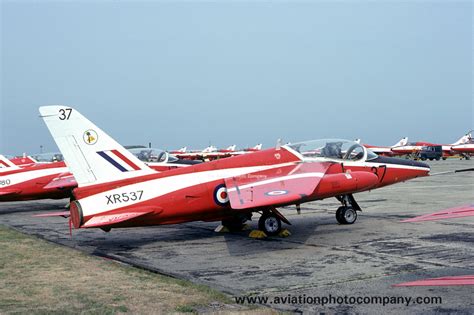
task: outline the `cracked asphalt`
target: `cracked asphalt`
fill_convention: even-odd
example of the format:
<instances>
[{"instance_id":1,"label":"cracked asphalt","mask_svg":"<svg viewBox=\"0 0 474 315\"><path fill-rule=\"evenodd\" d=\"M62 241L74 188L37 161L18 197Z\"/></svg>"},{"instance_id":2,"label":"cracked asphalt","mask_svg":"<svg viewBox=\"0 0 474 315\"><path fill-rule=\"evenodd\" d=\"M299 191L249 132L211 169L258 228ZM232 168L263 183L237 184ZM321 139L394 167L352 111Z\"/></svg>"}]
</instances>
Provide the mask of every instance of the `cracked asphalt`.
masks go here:
<instances>
[{"instance_id":1,"label":"cracked asphalt","mask_svg":"<svg viewBox=\"0 0 474 315\"><path fill-rule=\"evenodd\" d=\"M346 226L337 224L334 215L339 203L334 199L304 204L300 216L292 207L281 209L293 225L287 227L293 234L287 238L272 237L262 241L248 238L249 231L224 234L213 232L218 223L196 222L178 225L113 230L108 233L98 230L75 230L70 238L67 219L55 217L39 218L34 214L63 210L67 200L0 203L0 223L32 235L96 255L108 257L165 274L210 286L236 296L252 294L271 297L300 296L312 297L339 296L442 297L442 304L390 305L332 304L324 306L306 303L286 304L268 304L277 309L307 313L323 312L336 313L342 312L375 314L408 312L425 313L453 312L470 314L474 313L473 286L443 287L391 287L397 283L435 277L474 274L474 218L462 218L431 222L401 223L400 220L456 206L474 203L474 171L418 179L354 196L363 210L355 224ZM474 161L453 160L430 162L433 173L457 169L474 167ZM257 228L256 214L250 227Z\"/></svg>"}]
</instances>

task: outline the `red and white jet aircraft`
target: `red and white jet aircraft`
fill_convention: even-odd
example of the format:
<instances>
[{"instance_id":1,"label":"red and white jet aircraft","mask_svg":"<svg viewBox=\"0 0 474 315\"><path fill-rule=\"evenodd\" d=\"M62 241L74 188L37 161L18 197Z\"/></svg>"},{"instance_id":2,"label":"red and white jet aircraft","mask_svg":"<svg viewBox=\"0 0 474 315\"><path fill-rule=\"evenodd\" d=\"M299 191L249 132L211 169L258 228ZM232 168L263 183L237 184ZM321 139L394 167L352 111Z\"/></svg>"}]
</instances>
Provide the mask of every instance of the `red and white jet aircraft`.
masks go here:
<instances>
[{"instance_id":1,"label":"red and white jet aircraft","mask_svg":"<svg viewBox=\"0 0 474 315\"><path fill-rule=\"evenodd\" d=\"M443 157L450 156L455 154L452 149L452 147L456 147L469 142L471 138L471 133L468 133L459 139L459 140L452 144L436 144L428 142L415 142L409 143L405 145L393 147L391 149L392 152L399 155L405 155L416 154L420 152L424 147L429 146L442 146Z\"/></svg>"},{"instance_id":2,"label":"red and white jet aircraft","mask_svg":"<svg viewBox=\"0 0 474 315\"><path fill-rule=\"evenodd\" d=\"M405 137L392 146L377 146L366 144L362 145L378 155L388 156L392 156L397 155L396 153L392 151L392 148L397 147L404 146L408 143L408 139L409 138ZM357 139L360 140L356 142L358 142L361 140Z\"/></svg>"},{"instance_id":3,"label":"red and white jet aircraft","mask_svg":"<svg viewBox=\"0 0 474 315\"><path fill-rule=\"evenodd\" d=\"M281 222L290 223L276 208L280 206L295 205L298 210L301 203L333 197L337 198L343 205L336 211L336 220L342 224L353 224L360 209L352 194L389 185L429 174L430 168L426 163L378 156L355 142L346 140L323 140L295 143L252 153L190 166L159 173L150 168L74 109L66 106L44 106L39 109L40 113L76 179L79 187L74 189L70 209L70 221L75 228L100 228L108 232L111 228L171 224L195 221L220 221L229 228L238 228L255 212L262 212L258 227L268 235L278 234L281 229ZM117 152L118 159L110 159L111 151Z\"/></svg>"}]
</instances>

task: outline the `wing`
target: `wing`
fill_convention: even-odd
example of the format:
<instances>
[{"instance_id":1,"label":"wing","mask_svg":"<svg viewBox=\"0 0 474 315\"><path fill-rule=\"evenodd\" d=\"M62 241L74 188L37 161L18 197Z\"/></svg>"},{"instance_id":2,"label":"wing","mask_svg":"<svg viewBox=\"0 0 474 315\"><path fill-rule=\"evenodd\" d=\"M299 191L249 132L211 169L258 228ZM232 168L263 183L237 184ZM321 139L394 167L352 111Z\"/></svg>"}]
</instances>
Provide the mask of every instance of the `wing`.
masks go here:
<instances>
[{"instance_id":1,"label":"wing","mask_svg":"<svg viewBox=\"0 0 474 315\"><path fill-rule=\"evenodd\" d=\"M61 189L72 188L77 187L77 183L73 175L69 173L62 173L57 177L52 180L46 185L45 184L44 189Z\"/></svg>"},{"instance_id":2,"label":"wing","mask_svg":"<svg viewBox=\"0 0 474 315\"><path fill-rule=\"evenodd\" d=\"M318 163L303 163L262 171L225 179L225 183L230 204L233 209L246 209L267 206L275 206L293 203L297 202L309 195L315 190L331 163Z\"/></svg>"}]
</instances>

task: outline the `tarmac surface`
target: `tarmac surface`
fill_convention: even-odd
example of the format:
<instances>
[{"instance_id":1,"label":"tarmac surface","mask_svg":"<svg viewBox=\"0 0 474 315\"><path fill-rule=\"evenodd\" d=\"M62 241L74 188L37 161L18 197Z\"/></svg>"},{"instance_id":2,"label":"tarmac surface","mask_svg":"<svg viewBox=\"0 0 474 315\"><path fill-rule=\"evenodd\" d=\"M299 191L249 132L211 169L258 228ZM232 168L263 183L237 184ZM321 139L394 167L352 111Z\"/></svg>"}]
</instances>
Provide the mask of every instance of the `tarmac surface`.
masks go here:
<instances>
[{"instance_id":1,"label":"tarmac surface","mask_svg":"<svg viewBox=\"0 0 474 315\"><path fill-rule=\"evenodd\" d=\"M0 203L0 223L53 242L72 247L92 254L111 258L169 275L207 285L239 297L249 295L270 297L268 305L276 309L307 313L399 313L404 312L473 314L473 286L430 287L391 287L398 283L428 278L459 275L474 275L474 218L470 217L431 222L401 223L400 220L457 206L474 203L474 172L461 173L421 178L365 193L356 194L355 197L363 211L354 225L338 225L335 219L335 211L340 204L334 199L304 204L300 215L291 207L280 210L292 223L288 228L293 235L286 238L274 237L263 240L255 240L248 237L249 231L234 233L214 233L217 223L196 222L179 225L140 228L118 229L106 233L101 230L74 230L71 239L66 219L58 217L38 218L35 214L63 210L67 200ZM442 297L442 304L356 304L333 303L322 306L307 297L330 297ZM429 162L433 173L474 167L474 161L453 160ZM274 297L301 298L297 303L270 303ZM249 224L256 229L258 218L257 213Z\"/></svg>"}]
</instances>

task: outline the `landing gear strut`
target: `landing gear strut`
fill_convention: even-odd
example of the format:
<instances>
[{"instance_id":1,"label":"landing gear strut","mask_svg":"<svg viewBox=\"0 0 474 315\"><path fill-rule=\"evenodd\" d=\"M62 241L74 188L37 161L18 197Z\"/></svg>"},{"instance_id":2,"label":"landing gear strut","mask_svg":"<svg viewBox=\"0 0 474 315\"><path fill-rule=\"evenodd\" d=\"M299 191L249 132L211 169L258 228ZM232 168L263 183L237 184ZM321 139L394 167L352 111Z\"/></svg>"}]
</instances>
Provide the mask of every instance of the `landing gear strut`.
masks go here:
<instances>
[{"instance_id":1,"label":"landing gear strut","mask_svg":"<svg viewBox=\"0 0 474 315\"><path fill-rule=\"evenodd\" d=\"M341 224L354 224L357 219L357 211L361 211L360 207L355 200L351 193L350 195L339 196L335 197L341 202L342 206L337 209L336 214L336 220Z\"/></svg>"}]
</instances>

